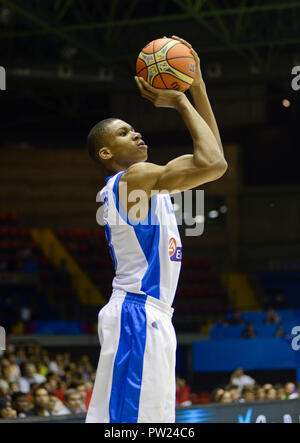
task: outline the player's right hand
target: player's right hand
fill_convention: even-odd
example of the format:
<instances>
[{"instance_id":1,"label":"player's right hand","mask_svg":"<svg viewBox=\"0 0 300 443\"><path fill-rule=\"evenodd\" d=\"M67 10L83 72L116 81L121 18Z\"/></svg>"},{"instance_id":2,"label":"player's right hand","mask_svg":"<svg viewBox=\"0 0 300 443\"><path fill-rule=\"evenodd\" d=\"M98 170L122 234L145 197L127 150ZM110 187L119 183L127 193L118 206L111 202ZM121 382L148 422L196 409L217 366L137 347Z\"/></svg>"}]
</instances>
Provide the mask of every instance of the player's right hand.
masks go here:
<instances>
[{"instance_id":1,"label":"player's right hand","mask_svg":"<svg viewBox=\"0 0 300 443\"><path fill-rule=\"evenodd\" d=\"M174 108L176 109L181 100L186 98L185 94L182 92L174 90L162 89L155 88L150 85L141 77L135 76L135 80L140 91L142 96L152 102L155 107L161 107Z\"/></svg>"}]
</instances>

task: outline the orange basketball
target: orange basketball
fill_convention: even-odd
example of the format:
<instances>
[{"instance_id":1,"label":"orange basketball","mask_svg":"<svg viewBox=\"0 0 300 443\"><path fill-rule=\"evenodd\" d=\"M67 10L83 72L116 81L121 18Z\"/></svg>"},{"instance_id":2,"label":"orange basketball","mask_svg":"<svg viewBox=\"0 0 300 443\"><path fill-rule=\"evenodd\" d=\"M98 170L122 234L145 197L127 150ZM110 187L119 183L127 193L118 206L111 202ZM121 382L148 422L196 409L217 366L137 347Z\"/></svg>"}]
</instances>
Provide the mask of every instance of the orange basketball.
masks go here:
<instances>
[{"instance_id":1,"label":"orange basketball","mask_svg":"<svg viewBox=\"0 0 300 443\"><path fill-rule=\"evenodd\" d=\"M161 38L151 42L145 46L138 56L136 64L136 71L138 76L142 77L151 85L156 88L163 89L171 89L178 90L182 92L186 91L191 85L195 76L196 65L195 60L189 48L185 45L176 40L168 38Z\"/></svg>"}]
</instances>

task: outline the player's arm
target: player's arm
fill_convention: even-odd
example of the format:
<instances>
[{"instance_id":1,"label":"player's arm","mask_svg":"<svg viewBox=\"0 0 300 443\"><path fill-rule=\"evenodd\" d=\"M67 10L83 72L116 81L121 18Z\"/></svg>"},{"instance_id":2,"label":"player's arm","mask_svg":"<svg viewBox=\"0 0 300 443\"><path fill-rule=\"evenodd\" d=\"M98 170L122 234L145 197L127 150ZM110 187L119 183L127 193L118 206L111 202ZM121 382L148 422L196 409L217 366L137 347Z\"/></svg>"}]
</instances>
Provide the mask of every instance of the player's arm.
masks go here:
<instances>
[{"instance_id":1,"label":"player's arm","mask_svg":"<svg viewBox=\"0 0 300 443\"><path fill-rule=\"evenodd\" d=\"M187 46L190 50L195 60L196 66L196 74L193 82L189 89L192 96L195 108L207 123L214 135L221 151L223 154L223 149L219 131L217 123L209 100L207 92L205 83L202 75L199 56L190 43L179 37L173 35L172 38L179 41Z\"/></svg>"},{"instance_id":2,"label":"player's arm","mask_svg":"<svg viewBox=\"0 0 300 443\"><path fill-rule=\"evenodd\" d=\"M139 163L130 167L127 173L128 180L132 183L132 187L138 184L150 194L149 191L154 189L159 191L164 190L171 192L175 190L182 191L202 185L204 183L218 179L224 174L227 168L227 164L223 154L220 150L214 135L208 125L202 117L191 104L184 93L172 90L163 90L154 88L141 78L135 77L136 81L143 97L151 101L157 107L167 107L176 109L180 114L190 133L193 141L194 150L193 154L184 155L176 158L171 161L164 166L160 166L149 163Z\"/></svg>"}]
</instances>

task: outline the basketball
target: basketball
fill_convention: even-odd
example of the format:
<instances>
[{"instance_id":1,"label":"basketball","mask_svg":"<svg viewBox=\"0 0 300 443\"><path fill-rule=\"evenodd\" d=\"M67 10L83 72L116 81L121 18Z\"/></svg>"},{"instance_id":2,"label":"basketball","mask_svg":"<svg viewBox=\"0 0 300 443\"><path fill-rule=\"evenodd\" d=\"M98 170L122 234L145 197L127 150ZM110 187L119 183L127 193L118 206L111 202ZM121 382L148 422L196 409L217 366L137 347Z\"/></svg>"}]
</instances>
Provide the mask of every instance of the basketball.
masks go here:
<instances>
[{"instance_id":1,"label":"basketball","mask_svg":"<svg viewBox=\"0 0 300 443\"><path fill-rule=\"evenodd\" d=\"M184 92L190 87L194 80L196 67L194 58L189 48L185 45L176 40L168 38L161 38L152 41L144 47L137 58L136 67L136 71L138 76L142 77L152 86L159 89L172 89Z\"/></svg>"}]
</instances>

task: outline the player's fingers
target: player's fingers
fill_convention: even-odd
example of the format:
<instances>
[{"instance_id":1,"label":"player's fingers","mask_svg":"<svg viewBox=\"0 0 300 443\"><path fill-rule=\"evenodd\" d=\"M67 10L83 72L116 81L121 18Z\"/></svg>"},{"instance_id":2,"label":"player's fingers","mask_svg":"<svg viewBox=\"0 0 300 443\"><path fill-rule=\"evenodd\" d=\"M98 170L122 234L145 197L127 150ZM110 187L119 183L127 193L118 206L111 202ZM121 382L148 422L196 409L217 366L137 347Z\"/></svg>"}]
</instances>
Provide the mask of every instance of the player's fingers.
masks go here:
<instances>
[{"instance_id":1,"label":"player's fingers","mask_svg":"<svg viewBox=\"0 0 300 443\"><path fill-rule=\"evenodd\" d=\"M141 90L143 91L141 93L143 97L151 101L155 100L153 99L155 98L153 94L148 94L150 93L145 92L145 90Z\"/></svg>"},{"instance_id":2,"label":"player's fingers","mask_svg":"<svg viewBox=\"0 0 300 443\"><path fill-rule=\"evenodd\" d=\"M187 46L191 49L192 47L192 45L185 40L177 36L173 35L172 34L172 39L175 39L179 41Z\"/></svg>"},{"instance_id":3,"label":"player's fingers","mask_svg":"<svg viewBox=\"0 0 300 443\"><path fill-rule=\"evenodd\" d=\"M137 76L134 77L134 78L138 87L140 91L141 93L142 91L142 87L139 80Z\"/></svg>"},{"instance_id":4,"label":"player's fingers","mask_svg":"<svg viewBox=\"0 0 300 443\"><path fill-rule=\"evenodd\" d=\"M200 59L196 51L192 48L190 49L192 54L196 61L200 62Z\"/></svg>"},{"instance_id":5,"label":"player's fingers","mask_svg":"<svg viewBox=\"0 0 300 443\"><path fill-rule=\"evenodd\" d=\"M156 92L156 89L153 87L141 77L139 77L139 79L144 89L148 91L148 92L153 94L154 93Z\"/></svg>"},{"instance_id":6,"label":"player's fingers","mask_svg":"<svg viewBox=\"0 0 300 443\"><path fill-rule=\"evenodd\" d=\"M139 77L135 77L136 82L140 91L142 96L147 99L152 101L154 99L154 95L150 92L145 89L144 86L141 81Z\"/></svg>"},{"instance_id":7,"label":"player's fingers","mask_svg":"<svg viewBox=\"0 0 300 443\"><path fill-rule=\"evenodd\" d=\"M152 91L147 88L147 86L148 86L152 87L141 77L135 77L135 79L139 88L141 92L141 93L146 94L152 95Z\"/></svg>"}]
</instances>

